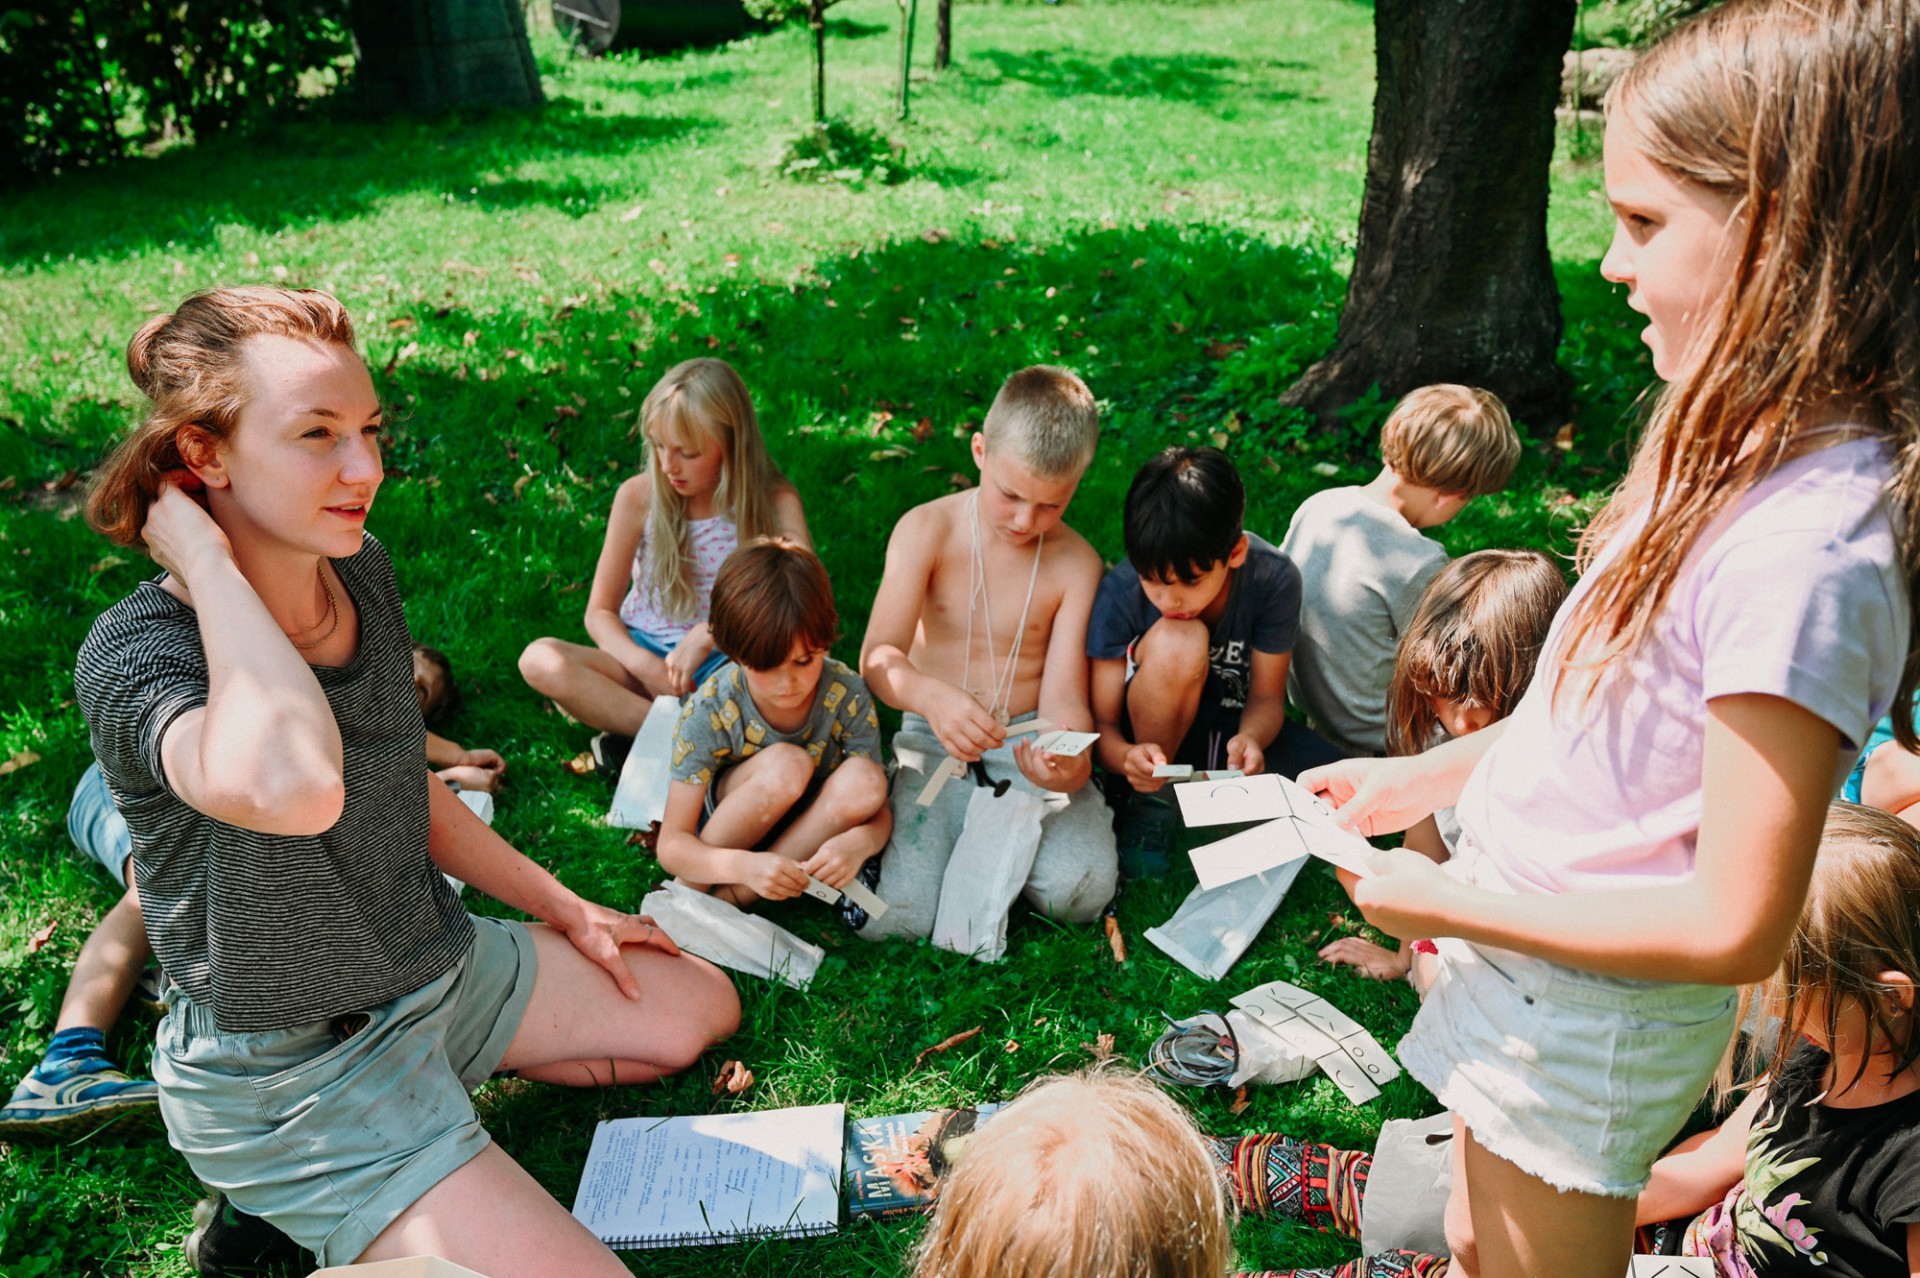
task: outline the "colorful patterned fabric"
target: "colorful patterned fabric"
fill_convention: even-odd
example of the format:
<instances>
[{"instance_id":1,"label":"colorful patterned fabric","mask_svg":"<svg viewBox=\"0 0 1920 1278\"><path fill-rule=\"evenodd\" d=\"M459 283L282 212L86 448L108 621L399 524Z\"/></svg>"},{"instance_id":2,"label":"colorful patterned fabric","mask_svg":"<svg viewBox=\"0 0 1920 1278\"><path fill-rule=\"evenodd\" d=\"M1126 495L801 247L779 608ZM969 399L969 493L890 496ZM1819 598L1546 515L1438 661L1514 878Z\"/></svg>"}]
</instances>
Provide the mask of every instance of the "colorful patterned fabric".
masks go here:
<instances>
[{"instance_id":1,"label":"colorful patterned fabric","mask_svg":"<svg viewBox=\"0 0 1920 1278\"><path fill-rule=\"evenodd\" d=\"M1320 1143L1296 1143L1284 1135L1270 1134L1236 1138L1207 1138L1233 1201L1244 1214L1262 1217L1272 1216L1305 1224L1320 1231L1357 1239L1360 1234L1360 1210L1372 1161L1372 1154L1342 1150Z\"/></svg>"},{"instance_id":2,"label":"colorful patterned fabric","mask_svg":"<svg viewBox=\"0 0 1920 1278\"><path fill-rule=\"evenodd\" d=\"M1450 1271L1450 1259L1407 1251L1387 1251L1332 1267L1314 1268L1239 1274L1234 1278L1444 1278Z\"/></svg>"}]
</instances>

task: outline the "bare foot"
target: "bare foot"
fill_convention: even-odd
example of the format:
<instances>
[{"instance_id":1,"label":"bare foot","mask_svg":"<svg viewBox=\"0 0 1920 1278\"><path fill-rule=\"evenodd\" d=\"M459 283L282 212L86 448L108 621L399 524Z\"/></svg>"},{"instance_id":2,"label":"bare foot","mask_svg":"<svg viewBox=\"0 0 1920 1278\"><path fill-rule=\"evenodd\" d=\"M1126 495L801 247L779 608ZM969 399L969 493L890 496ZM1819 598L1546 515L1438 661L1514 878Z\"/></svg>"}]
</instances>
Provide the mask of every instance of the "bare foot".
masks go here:
<instances>
[{"instance_id":1,"label":"bare foot","mask_svg":"<svg viewBox=\"0 0 1920 1278\"><path fill-rule=\"evenodd\" d=\"M1412 963L1407 954L1390 950L1372 942L1349 936L1333 941L1319 950L1319 957L1327 962L1353 966L1364 976L1377 980L1398 980L1406 978Z\"/></svg>"}]
</instances>

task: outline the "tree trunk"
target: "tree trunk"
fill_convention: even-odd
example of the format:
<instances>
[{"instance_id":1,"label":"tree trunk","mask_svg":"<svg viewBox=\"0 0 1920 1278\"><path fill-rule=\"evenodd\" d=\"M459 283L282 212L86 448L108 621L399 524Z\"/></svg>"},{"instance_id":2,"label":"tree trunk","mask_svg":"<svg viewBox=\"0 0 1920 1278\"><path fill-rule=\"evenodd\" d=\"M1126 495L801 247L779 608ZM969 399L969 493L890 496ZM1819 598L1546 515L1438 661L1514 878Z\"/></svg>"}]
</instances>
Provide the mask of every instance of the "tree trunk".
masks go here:
<instances>
[{"instance_id":1,"label":"tree trunk","mask_svg":"<svg viewBox=\"0 0 1920 1278\"><path fill-rule=\"evenodd\" d=\"M951 28L952 0L937 0L936 15L936 44L934 56L934 69L936 73L947 69L951 60Z\"/></svg>"},{"instance_id":2,"label":"tree trunk","mask_svg":"<svg viewBox=\"0 0 1920 1278\"><path fill-rule=\"evenodd\" d=\"M813 38L813 68L814 72L813 95L814 122L817 128L824 128L826 121L825 92L825 31L824 6L816 1L808 18Z\"/></svg>"},{"instance_id":3,"label":"tree trunk","mask_svg":"<svg viewBox=\"0 0 1920 1278\"><path fill-rule=\"evenodd\" d=\"M901 39L897 113L900 120L909 118L911 60L915 21L917 14L917 0L899 0L901 12Z\"/></svg>"},{"instance_id":4,"label":"tree trunk","mask_svg":"<svg viewBox=\"0 0 1920 1278\"><path fill-rule=\"evenodd\" d=\"M351 0L348 11L357 49L355 85L362 104L371 111L438 111L461 106L514 107L535 105L543 101L538 72L527 37L521 0Z\"/></svg>"},{"instance_id":5,"label":"tree trunk","mask_svg":"<svg viewBox=\"0 0 1920 1278\"><path fill-rule=\"evenodd\" d=\"M1576 0L1377 0L1375 7L1377 82L1373 129L1353 270L1334 348L1282 396L1282 404L1306 407L1325 423L1377 383L1389 400L1425 384L1450 380L1485 387L1502 397L1515 417L1539 431L1557 427L1569 409L1570 378L1554 361L1563 323L1546 240L1548 183L1562 55L1569 45Z\"/></svg>"}]
</instances>

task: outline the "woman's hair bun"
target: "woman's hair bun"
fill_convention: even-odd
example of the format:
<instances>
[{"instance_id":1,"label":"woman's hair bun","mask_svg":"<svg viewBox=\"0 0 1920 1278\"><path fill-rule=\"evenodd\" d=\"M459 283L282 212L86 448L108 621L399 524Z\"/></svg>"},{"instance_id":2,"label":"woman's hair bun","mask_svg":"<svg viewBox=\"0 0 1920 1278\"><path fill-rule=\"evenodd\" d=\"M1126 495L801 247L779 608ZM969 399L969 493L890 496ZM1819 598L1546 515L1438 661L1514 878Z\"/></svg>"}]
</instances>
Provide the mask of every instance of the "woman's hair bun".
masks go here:
<instances>
[{"instance_id":1,"label":"woman's hair bun","mask_svg":"<svg viewBox=\"0 0 1920 1278\"><path fill-rule=\"evenodd\" d=\"M158 399L157 373L153 363L153 349L163 331L173 322L174 316L169 313L155 316L144 323L129 342L126 357L129 374L136 386L151 399Z\"/></svg>"}]
</instances>

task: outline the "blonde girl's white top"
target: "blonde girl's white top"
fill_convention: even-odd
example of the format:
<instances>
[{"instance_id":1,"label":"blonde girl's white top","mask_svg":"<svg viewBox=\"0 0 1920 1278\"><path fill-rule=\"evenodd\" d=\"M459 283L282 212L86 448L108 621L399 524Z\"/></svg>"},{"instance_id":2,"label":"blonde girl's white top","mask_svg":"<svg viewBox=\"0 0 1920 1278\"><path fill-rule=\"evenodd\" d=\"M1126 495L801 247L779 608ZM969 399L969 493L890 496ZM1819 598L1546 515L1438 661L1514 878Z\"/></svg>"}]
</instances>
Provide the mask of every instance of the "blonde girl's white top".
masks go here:
<instances>
[{"instance_id":1,"label":"blonde girl's white top","mask_svg":"<svg viewBox=\"0 0 1920 1278\"><path fill-rule=\"evenodd\" d=\"M1672 883L1691 876L1701 816L1703 750L1709 700L1734 694L1769 694L1798 704L1837 728L1843 741L1830 762L1837 791L1873 726L1891 707L1909 636L1908 586L1899 569L1893 512L1885 494L1891 463L1879 439L1855 439L1789 461L1756 485L1698 541L1646 641L1631 657L1607 664L1584 711L1570 695L1553 705L1554 683L1567 619L1589 591L1592 573L1576 586L1554 621L1533 681L1502 736L1471 774L1456 807L1463 837L1447 872L1486 889L1519 893L1611 890ZM1617 535L1601 563L1639 531L1631 525Z\"/></svg>"},{"instance_id":2,"label":"blonde girl's white top","mask_svg":"<svg viewBox=\"0 0 1920 1278\"><path fill-rule=\"evenodd\" d=\"M703 519L686 521L696 605L694 616L678 619L667 614L660 590L645 575L649 530L643 530L634 558L632 585L620 608L620 619L629 629L645 633L663 647L672 648L696 625L708 619L711 591L720 566L739 544L735 522L719 514Z\"/></svg>"}]
</instances>

